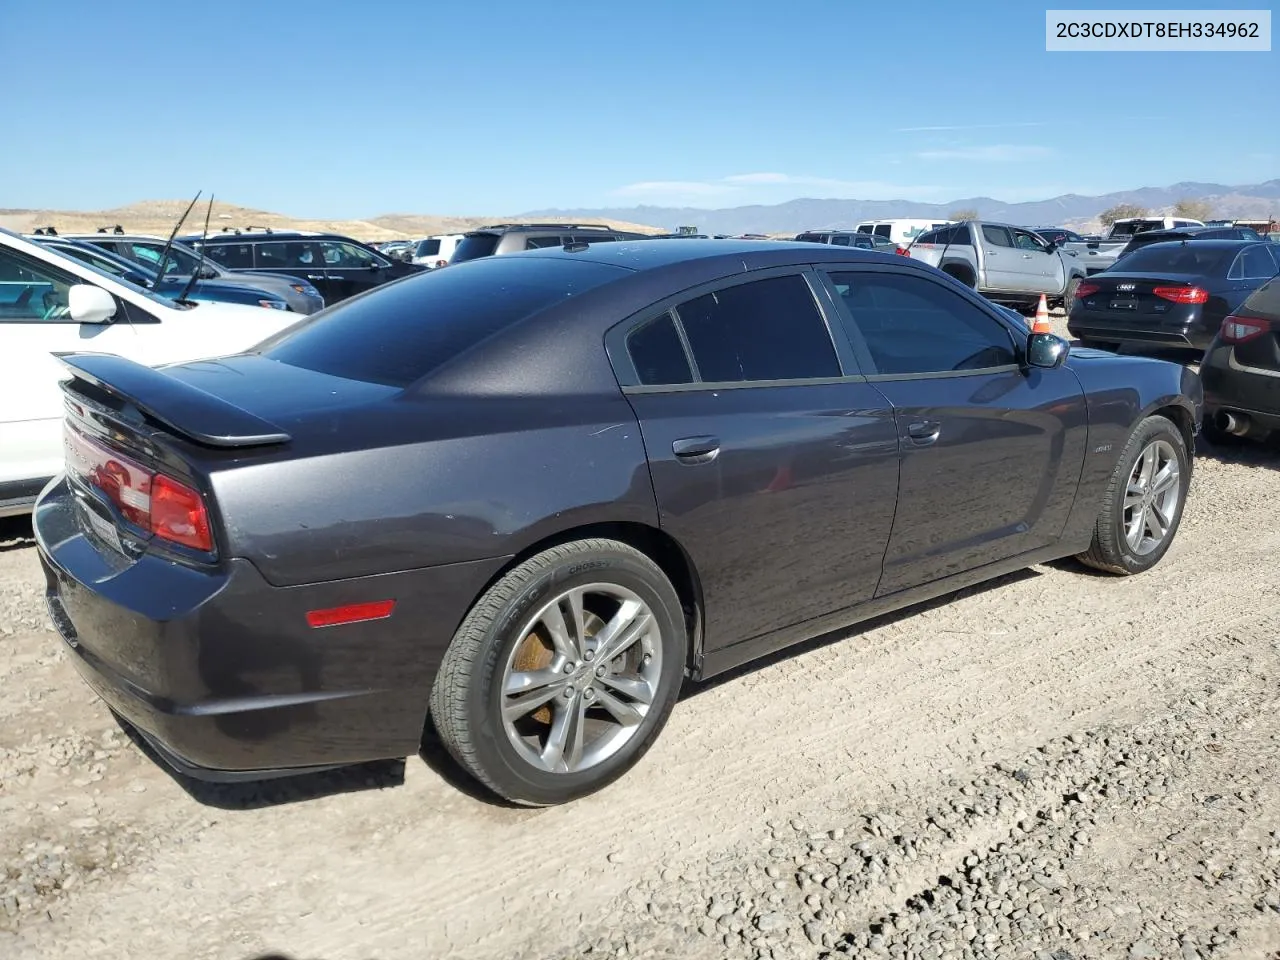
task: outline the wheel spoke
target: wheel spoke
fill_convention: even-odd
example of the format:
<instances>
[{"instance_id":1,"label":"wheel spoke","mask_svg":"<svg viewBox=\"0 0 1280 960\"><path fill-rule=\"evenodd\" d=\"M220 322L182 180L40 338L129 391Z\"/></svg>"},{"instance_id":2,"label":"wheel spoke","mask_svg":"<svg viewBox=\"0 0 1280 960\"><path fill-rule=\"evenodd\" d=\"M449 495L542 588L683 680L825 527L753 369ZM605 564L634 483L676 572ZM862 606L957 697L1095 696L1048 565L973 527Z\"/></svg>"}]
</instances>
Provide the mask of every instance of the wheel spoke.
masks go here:
<instances>
[{"instance_id":1,"label":"wheel spoke","mask_svg":"<svg viewBox=\"0 0 1280 960\"><path fill-rule=\"evenodd\" d=\"M606 663L627 650L646 632L652 622L652 616L641 603L633 601L628 601L623 603L608 624L597 635L598 645L596 657L598 662Z\"/></svg>"},{"instance_id":2,"label":"wheel spoke","mask_svg":"<svg viewBox=\"0 0 1280 960\"><path fill-rule=\"evenodd\" d=\"M1144 487L1150 488L1152 480L1156 473L1157 452L1154 443L1145 449L1142 456L1140 472L1140 481Z\"/></svg>"},{"instance_id":3,"label":"wheel spoke","mask_svg":"<svg viewBox=\"0 0 1280 960\"><path fill-rule=\"evenodd\" d=\"M633 706L616 697L610 692L606 690L597 690L597 702L613 716L618 723L625 727L635 726L643 719L643 715Z\"/></svg>"},{"instance_id":4,"label":"wheel spoke","mask_svg":"<svg viewBox=\"0 0 1280 960\"><path fill-rule=\"evenodd\" d=\"M1170 460L1165 465L1155 476L1152 486L1153 493L1158 496L1175 487L1179 479L1179 472L1176 461Z\"/></svg>"},{"instance_id":5,"label":"wheel spoke","mask_svg":"<svg viewBox=\"0 0 1280 960\"><path fill-rule=\"evenodd\" d=\"M581 758L584 736L583 723L585 707L581 694L576 694L571 698L561 701L555 712L551 728L540 756L547 769L560 772L573 770Z\"/></svg>"},{"instance_id":6,"label":"wheel spoke","mask_svg":"<svg viewBox=\"0 0 1280 960\"><path fill-rule=\"evenodd\" d=\"M1148 510L1148 526L1151 531L1152 539L1158 541L1163 540L1170 526L1170 519L1163 511L1160 504L1154 502Z\"/></svg>"},{"instance_id":7,"label":"wheel spoke","mask_svg":"<svg viewBox=\"0 0 1280 960\"><path fill-rule=\"evenodd\" d=\"M1144 493L1141 487L1131 481L1127 487L1123 505L1126 510L1141 504L1144 497Z\"/></svg>"},{"instance_id":8,"label":"wheel spoke","mask_svg":"<svg viewBox=\"0 0 1280 960\"><path fill-rule=\"evenodd\" d=\"M567 660L577 662L582 659L582 652L578 640L580 633L575 632L574 626L566 619L564 607L569 605L568 598L562 597L547 607L540 618L550 636L556 653ZM581 597L578 595L577 604L579 620L577 629L581 630Z\"/></svg>"},{"instance_id":9,"label":"wheel spoke","mask_svg":"<svg viewBox=\"0 0 1280 960\"><path fill-rule=\"evenodd\" d=\"M1138 507L1133 510L1131 518L1126 527L1126 539L1131 549L1137 550L1141 542L1146 526L1146 507Z\"/></svg>"},{"instance_id":10,"label":"wheel spoke","mask_svg":"<svg viewBox=\"0 0 1280 960\"><path fill-rule=\"evenodd\" d=\"M512 672L503 690L506 695L503 705L503 716L509 722L520 719L560 695L567 682L563 676L553 671Z\"/></svg>"},{"instance_id":11,"label":"wheel spoke","mask_svg":"<svg viewBox=\"0 0 1280 960\"><path fill-rule=\"evenodd\" d=\"M651 704L653 692L650 684L642 678L625 676L606 673L604 676L598 678L600 683L642 705Z\"/></svg>"}]
</instances>

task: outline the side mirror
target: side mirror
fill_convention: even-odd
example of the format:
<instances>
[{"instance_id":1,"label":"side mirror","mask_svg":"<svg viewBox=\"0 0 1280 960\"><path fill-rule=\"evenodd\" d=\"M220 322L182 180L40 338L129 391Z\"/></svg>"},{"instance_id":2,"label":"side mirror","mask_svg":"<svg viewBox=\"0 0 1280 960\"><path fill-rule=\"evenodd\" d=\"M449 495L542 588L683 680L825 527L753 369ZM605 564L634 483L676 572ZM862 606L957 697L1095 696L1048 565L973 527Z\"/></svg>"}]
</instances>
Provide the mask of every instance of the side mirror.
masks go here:
<instances>
[{"instance_id":1,"label":"side mirror","mask_svg":"<svg viewBox=\"0 0 1280 960\"><path fill-rule=\"evenodd\" d=\"M198 275L200 279L217 279L219 275L215 269L207 265L202 265L199 269Z\"/></svg>"},{"instance_id":2,"label":"side mirror","mask_svg":"<svg viewBox=\"0 0 1280 960\"><path fill-rule=\"evenodd\" d=\"M76 284L69 288L68 301L70 318L77 323L96 324L105 322L115 316L117 305L114 297L104 289L91 284Z\"/></svg>"},{"instance_id":3,"label":"side mirror","mask_svg":"<svg viewBox=\"0 0 1280 960\"><path fill-rule=\"evenodd\" d=\"M1069 342L1055 335L1047 333L1031 333L1028 337L1026 348L1026 361L1028 366L1046 369L1054 369L1059 367L1065 362L1070 350Z\"/></svg>"}]
</instances>

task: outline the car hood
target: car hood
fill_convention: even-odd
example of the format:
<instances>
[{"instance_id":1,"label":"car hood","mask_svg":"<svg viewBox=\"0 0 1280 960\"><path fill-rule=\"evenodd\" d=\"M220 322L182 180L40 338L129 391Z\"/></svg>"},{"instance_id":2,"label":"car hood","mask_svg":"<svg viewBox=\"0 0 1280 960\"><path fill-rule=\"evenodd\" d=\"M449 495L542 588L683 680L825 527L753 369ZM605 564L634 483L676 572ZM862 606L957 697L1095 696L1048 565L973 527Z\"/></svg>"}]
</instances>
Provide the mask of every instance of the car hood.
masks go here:
<instances>
[{"instance_id":1,"label":"car hood","mask_svg":"<svg viewBox=\"0 0 1280 960\"><path fill-rule=\"evenodd\" d=\"M191 306L181 310L176 322L210 327L209 339L211 346L217 346L220 352L238 352L249 348L291 325L305 319L298 314L288 311L269 309L254 305L204 301L194 301Z\"/></svg>"}]
</instances>

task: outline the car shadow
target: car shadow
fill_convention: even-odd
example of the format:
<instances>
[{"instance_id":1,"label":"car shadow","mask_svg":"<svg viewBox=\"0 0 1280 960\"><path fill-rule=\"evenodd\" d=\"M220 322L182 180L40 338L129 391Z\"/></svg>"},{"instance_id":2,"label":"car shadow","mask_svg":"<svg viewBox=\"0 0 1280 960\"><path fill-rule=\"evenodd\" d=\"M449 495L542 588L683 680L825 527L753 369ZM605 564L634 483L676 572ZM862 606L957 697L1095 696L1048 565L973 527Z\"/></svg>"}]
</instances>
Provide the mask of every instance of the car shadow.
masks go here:
<instances>
[{"instance_id":1,"label":"car shadow","mask_svg":"<svg viewBox=\"0 0 1280 960\"><path fill-rule=\"evenodd\" d=\"M31 547L35 542L30 514L18 516L0 518L0 552Z\"/></svg>"},{"instance_id":2,"label":"car shadow","mask_svg":"<svg viewBox=\"0 0 1280 960\"><path fill-rule=\"evenodd\" d=\"M1280 437L1273 436L1263 441L1241 440L1239 444L1221 445L1209 444L1202 434L1197 440L1196 451L1197 456L1226 464L1257 468L1280 469Z\"/></svg>"},{"instance_id":3,"label":"car shadow","mask_svg":"<svg viewBox=\"0 0 1280 960\"><path fill-rule=\"evenodd\" d=\"M390 788L404 785L405 759L376 761L297 775L237 783L217 783L194 779L174 770L139 732L126 720L113 712L113 716L123 732L151 761L200 804L222 810L252 810L304 802L340 794Z\"/></svg>"}]
</instances>

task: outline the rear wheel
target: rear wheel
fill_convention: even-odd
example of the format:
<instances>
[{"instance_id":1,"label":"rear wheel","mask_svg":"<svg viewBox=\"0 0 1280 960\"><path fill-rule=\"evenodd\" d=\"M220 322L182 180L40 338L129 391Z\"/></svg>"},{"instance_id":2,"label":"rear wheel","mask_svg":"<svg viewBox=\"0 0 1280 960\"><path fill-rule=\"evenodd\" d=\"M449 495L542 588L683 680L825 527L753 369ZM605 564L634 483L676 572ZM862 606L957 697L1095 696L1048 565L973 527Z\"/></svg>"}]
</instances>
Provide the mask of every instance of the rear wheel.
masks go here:
<instances>
[{"instance_id":1,"label":"rear wheel","mask_svg":"<svg viewBox=\"0 0 1280 960\"><path fill-rule=\"evenodd\" d=\"M596 791L621 776L645 754L665 723L680 691L686 651L686 635L680 602L670 582L652 560L624 543L592 538L550 548L513 568L479 599L455 634L433 686L430 711L445 748L470 773L505 799L533 806L566 802Z\"/></svg>"},{"instance_id":2,"label":"rear wheel","mask_svg":"<svg viewBox=\"0 0 1280 960\"><path fill-rule=\"evenodd\" d=\"M1069 315L1075 300L1077 290L1080 284L1080 278L1074 277L1069 280L1065 289L1062 303L1062 307L1065 314Z\"/></svg>"},{"instance_id":3,"label":"rear wheel","mask_svg":"<svg viewBox=\"0 0 1280 960\"><path fill-rule=\"evenodd\" d=\"M1132 434L1117 463L1098 516L1091 548L1078 559L1094 568L1122 575L1139 573L1154 567L1169 549L1180 523L1190 476L1190 459L1182 432L1164 416L1152 416L1142 421Z\"/></svg>"}]
</instances>

